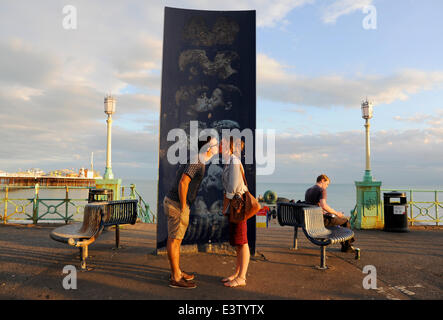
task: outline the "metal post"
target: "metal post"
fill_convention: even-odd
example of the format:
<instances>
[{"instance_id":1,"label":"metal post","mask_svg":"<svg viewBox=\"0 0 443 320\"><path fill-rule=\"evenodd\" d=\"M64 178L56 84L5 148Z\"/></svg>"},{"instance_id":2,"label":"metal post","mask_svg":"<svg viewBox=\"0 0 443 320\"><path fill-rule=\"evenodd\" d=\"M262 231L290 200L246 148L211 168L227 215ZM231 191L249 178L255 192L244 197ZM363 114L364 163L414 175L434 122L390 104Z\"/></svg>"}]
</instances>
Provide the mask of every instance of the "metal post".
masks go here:
<instances>
[{"instance_id":1,"label":"metal post","mask_svg":"<svg viewBox=\"0 0 443 320\"><path fill-rule=\"evenodd\" d=\"M320 269L327 269L326 262L326 246L321 246L321 260Z\"/></svg>"},{"instance_id":2,"label":"metal post","mask_svg":"<svg viewBox=\"0 0 443 320\"><path fill-rule=\"evenodd\" d=\"M4 224L6 224L7 218L7 212L8 196L8 186L6 186L5 189L5 199L4 212L3 221L4 219Z\"/></svg>"},{"instance_id":3,"label":"metal post","mask_svg":"<svg viewBox=\"0 0 443 320\"><path fill-rule=\"evenodd\" d=\"M115 226L116 234L115 232L116 238L116 249L120 248L119 247L120 232L119 231L119 225L117 225Z\"/></svg>"},{"instance_id":4,"label":"metal post","mask_svg":"<svg viewBox=\"0 0 443 320\"><path fill-rule=\"evenodd\" d=\"M370 145L369 130L370 126L369 121L369 119L366 119L365 127L366 131L366 170L369 171L371 170L370 161Z\"/></svg>"},{"instance_id":5,"label":"metal post","mask_svg":"<svg viewBox=\"0 0 443 320\"><path fill-rule=\"evenodd\" d=\"M437 226L439 226L439 220L440 222L438 211L438 192L439 191L435 190L435 206L436 222Z\"/></svg>"},{"instance_id":6,"label":"metal post","mask_svg":"<svg viewBox=\"0 0 443 320\"><path fill-rule=\"evenodd\" d=\"M112 141L112 137L111 139L112 131L112 115L108 113L107 124L107 143L106 164L106 168L105 170L104 179L113 179L114 177L112 170L111 164L112 160L111 161L112 156L111 151L112 153L112 145L111 147Z\"/></svg>"},{"instance_id":7,"label":"metal post","mask_svg":"<svg viewBox=\"0 0 443 320\"><path fill-rule=\"evenodd\" d=\"M112 126L112 116L113 115L109 114L107 120L107 153L106 164L106 168L111 168L111 161L112 153L111 155L112 148L111 144L112 144L111 138Z\"/></svg>"},{"instance_id":8,"label":"metal post","mask_svg":"<svg viewBox=\"0 0 443 320\"><path fill-rule=\"evenodd\" d=\"M68 208L69 200L69 189L67 185L65 187L65 224L69 223L68 222L68 212L69 206Z\"/></svg>"},{"instance_id":9,"label":"metal post","mask_svg":"<svg viewBox=\"0 0 443 320\"><path fill-rule=\"evenodd\" d=\"M150 208L148 204L145 204L145 213L146 211L145 218L145 222L149 223L150 221L149 216L149 212ZM156 217L152 216L152 223L155 223L155 218ZM141 202L142 201L139 201L139 206Z\"/></svg>"},{"instance_id":10,"label":"metal post","mask_svg":"<svg viewBox=\"0 0 443 320\"><path fill-rule=\"evenodd\" d=\"M39 199L38 201L39 195L39 185L37 182L35 185L35 193L33 201L34 202L33 213L33 224L37 224L38 219L38 215Z\"/></svg>"},{"instance_id":11,"label":"metal post","mask_svg":"<svg viewBox=\"0 0 443 320\"><path fill-rule=\"evenodd\" d=\"M85 265L83 263L83 247L80 246L79 249L79 259L81 264L81 268L84 269Z\"/></svg>"},{"instance_id":12,"label":"metal post","mask_svg":"<svg viewBox=\"0 0 443 320\"><path fill-rule=\"evenodd\" d=\"M410 198L409 202L410 214L410 225L412 226L414 225L413 210L413 191L412 189L408 190L410 191Z\"/></svg>"},{"instance_id":13,"label":"metal post","mask_svg":"<svg viewBox=\"0 0 443 320\"><path fill-rule=\"evenodd\" d=\"M131 190L129 198L132 199L136 199L135 188L136 187L135 184L131 184L130 187Z\"/></svg>"},{"instance_id":14,"label":"metal post","mask_svg":"<svg viewBox=\"0 0 443 320\"><path fill-rule=\"evenodd\" d=\"M296 250L298 249L297 236L298 230L298 226L294 226L294 231L293 244L293 248L292 246L291 250Z\"/></svg>"},{"instance_id":15,"label":"metal post","mask_svg":"<svg viewBox=\"0 0 443 320\"><path fill-rule=\"evenodd\" d=\"M88 247L87 245L79 248L81 248L81 268L84 272L85 271L87 270L86 265L86 260L88 256Z\"/></svg>"}]
</instances>

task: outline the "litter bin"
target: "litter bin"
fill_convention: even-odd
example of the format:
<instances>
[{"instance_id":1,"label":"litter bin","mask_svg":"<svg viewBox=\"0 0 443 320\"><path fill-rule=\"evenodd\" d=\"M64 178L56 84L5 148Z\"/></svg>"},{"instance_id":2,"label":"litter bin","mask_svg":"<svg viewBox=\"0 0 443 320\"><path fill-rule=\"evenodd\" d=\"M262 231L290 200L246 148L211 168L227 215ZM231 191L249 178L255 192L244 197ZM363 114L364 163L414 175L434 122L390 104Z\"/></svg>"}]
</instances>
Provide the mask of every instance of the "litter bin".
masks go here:
<instances>
[{"instance_id":1,"label":"litter bin","mask_svg":"<svg viewBox=\"0 0 443 320\"><path fill-rule=\"evenodd\" d=\"M395 192L384 193L383 197L384 203L384 231L397 232L408 232L407 205L407 201L406 194L401 192L393 191Z\"/></svg>"},{"instance_id":2,"label":"litter bin","mask_svg":"<svg viewBox=\"0 0 443 320\"><path fill-rule=\"evenodd\" d=\"M107 201L112 201L113 199L113 190L111 189L91 189L89 190L88 199L88 203L94 202Z\"/></svg>"}]
</instances>

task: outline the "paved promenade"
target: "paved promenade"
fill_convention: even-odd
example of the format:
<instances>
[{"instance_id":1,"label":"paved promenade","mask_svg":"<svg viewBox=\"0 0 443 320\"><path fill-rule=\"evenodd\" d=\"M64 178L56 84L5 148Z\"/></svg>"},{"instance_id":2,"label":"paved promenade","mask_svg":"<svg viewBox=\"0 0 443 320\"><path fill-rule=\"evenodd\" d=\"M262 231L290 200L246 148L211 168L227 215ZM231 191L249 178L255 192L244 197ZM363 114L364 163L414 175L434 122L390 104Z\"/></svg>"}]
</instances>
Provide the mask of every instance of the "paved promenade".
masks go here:
<instances>
[{"instance_id":1,"label":"paved promenade","mask_svg":"<svg viewBox=\"0 0 443 320\"><path fill-rule=\"evenodd\" d=\"M90 245L88 265L95 269L88 272L78 272L77 290L65 290L61 284L65 275L62 271L65 265L74 265L79 268L78 250L50 239L49 234L55 225L20 226L14 225L0 225L0 299L170 299L213 299L242 300L295 299L348 300L395 299L406 300L443 299L443 229L433 228L416 228L408 233L391 233L369 230L356 232L356 246L361 248L361 260L355 260L353 254L339 252L340 245L328 246L327 259L328 270L318 270L314 267L320 263L320 248L307 241L300 229L298 237L299 250L291 251L293 228L278 226L274 220L269 229L257 229L257 255L251 259L246 288L224 288L220 281L222 277L230 274L234 267L235 257L227 254L194 253L182 254L181 265L185 271L196 273L197 288L192 290L174 289L168 287L169 270L167 256L155 255L156 225L138 223L133 226L126 226L121 229L121 241L122 249L114 250L114 232L110 230L103 233L95 244ZM361 272L366 265L375 266L377 275L377 289L363 289L363 279L368 275Z\"/></svg>"}]
</instances>

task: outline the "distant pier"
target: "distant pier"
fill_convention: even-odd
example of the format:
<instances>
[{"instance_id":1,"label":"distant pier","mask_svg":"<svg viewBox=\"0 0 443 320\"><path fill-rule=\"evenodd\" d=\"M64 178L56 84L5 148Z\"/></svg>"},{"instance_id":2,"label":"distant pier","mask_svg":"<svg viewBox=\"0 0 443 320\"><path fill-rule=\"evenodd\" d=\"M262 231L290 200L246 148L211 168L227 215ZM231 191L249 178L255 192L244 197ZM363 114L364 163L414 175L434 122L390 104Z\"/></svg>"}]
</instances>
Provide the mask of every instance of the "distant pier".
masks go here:
<instances>
[{"instance_id":1,"label":"distant pier","mask_svg":"<svg viewBox=\"0 0 443 320\"><path fill-rule=\"evenodd\" d=\"M33 186L38 183L41 186L65 186L88 187L95 187L96 183L95 179L88 178L72 177L43 177L45 176L37 177L11 176L4 177L0 177L0 185L19 186Z\"/></svg>"}]
</instances>

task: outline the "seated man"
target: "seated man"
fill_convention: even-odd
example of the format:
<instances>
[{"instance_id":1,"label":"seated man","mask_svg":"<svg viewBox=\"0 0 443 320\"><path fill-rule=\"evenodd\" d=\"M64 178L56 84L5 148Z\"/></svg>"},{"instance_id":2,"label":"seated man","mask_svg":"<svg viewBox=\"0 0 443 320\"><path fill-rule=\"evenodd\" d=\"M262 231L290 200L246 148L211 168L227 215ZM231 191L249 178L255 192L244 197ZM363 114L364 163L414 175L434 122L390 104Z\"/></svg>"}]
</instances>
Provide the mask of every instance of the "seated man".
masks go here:
<instances>
[{"instance_id":1,"label":"seated man","mask_svg":"<svg viewBox=\"0 0 443 320\"><path fill-rule=\"evenodd\" d=\"M323 210L325 227L334 226L342 226L351 229L350 223L348 218L344 216L343 212L339 212L335 210L328 205L326 201L327 197L327 189L331 180L325 175L323 174L317 177L317 183L306 191L305 196L305 201L307 204L316 205L320 206ZM354 238L353 238L342 243L341 252L353 252L354 250L350 243L355 242Z\"/></svg>"}]
</instances>

